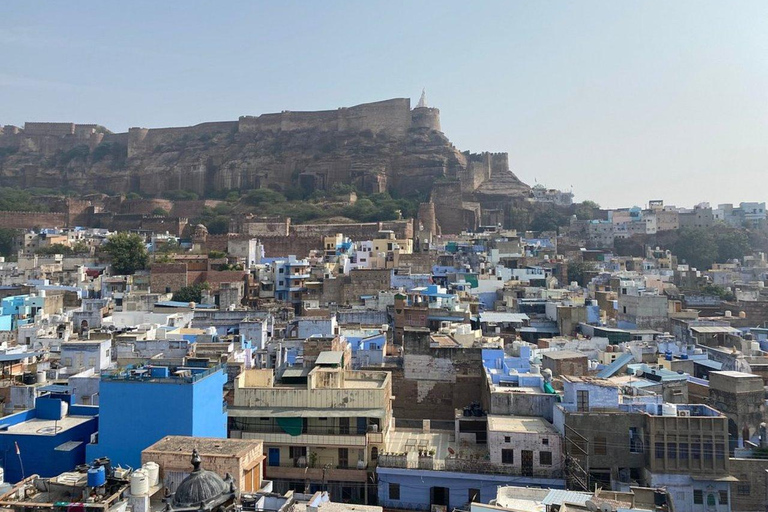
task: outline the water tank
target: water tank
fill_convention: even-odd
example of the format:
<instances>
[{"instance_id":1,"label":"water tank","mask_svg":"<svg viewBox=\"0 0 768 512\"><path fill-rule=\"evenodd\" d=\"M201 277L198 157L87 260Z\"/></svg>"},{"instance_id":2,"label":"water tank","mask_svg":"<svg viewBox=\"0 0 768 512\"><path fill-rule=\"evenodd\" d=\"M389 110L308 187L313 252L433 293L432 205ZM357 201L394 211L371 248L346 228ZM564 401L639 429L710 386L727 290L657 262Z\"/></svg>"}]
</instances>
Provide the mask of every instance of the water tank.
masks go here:
<instances>
[{"instance_id":1,"label":"water tank","mask_svg":"<svg viewBox=\"0 0 768 512\"><path fill-rule=\"evenodd\" d=\"M131 474L130 484L131 488L131 494L134 496L146 496L149 491L149 480L146 470L140 469Z\"/></svg>"},{"instance_id":2,"label":"water tank","mask_svg":"<svg viewBox=\"0 0 768 512\"><path fill-rule=\"evenodd\" d=\"M0 468L0 484L3 484L4 482L4 470L1 466Z\"/></svg>"},{"instance_id":3,"label":"water tank","mask_svg":"<svg viewBox=\"0 0 768 512\"><path fill-rule=\"evenodd\" d=\"M45 371L38 371L36 374L36 382L39 384L43 384L47 382L47 376Z\"/></svg>"},{"instance_id":4,"label":"water tank","mask_svg":"<svg viewBox=\"0 0 768 512\"><path fill-rule=\"evenodd\" d=\"M106 472L104 466L95 466L88 469L87 474L87 483L88 487L94 488L103 486L106 481Z\"/></svg>"},{"instance_id":5,"label":"water tank","mask_svg":"<svg viewBox=\"0 0 768 512\"><path fill-rule=\"evenodd\" d=\"M147 472L150 487L154 487L159 485L159 465L156 463L151 461L144 464L142 469Z\"/></svg>"},{"instance_id":6,"label":"water tank","mask_svg":"<svg viewBox=\"0 0 768 512\"><path fill-rule=\"evenodd\" d=\"M740 311L739 314L739 318L741 319L745 319L746 317L747 316L745 311Z\"/></svg>"},{"instance_id":7,"label":"water tank","mask_svg":"<svg viewBox=\"0 0 768 512\"><path fill-rule=\"evenodd\" d=\"M724 314L724 316L728 318L732 317L732 312L730 310L726 310Z\"/></svg>"}]
</instances>

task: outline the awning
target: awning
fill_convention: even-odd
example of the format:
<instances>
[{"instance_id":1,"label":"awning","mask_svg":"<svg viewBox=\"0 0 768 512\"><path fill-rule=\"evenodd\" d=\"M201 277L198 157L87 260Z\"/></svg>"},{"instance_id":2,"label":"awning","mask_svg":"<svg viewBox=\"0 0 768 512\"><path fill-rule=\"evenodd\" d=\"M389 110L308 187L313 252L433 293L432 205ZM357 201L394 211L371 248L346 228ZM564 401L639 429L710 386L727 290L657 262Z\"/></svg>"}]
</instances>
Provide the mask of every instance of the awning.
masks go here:
<instances>
[{"instance_id":1,"label":"awning","mask_svg":"<svg viewBox=\"0 0 768 512\"><path fill-rule=\"evenodd\" d=\"M277 417L277 423L283 430L285 432L292 436L297 436L301 435L303 428L303 419L300 417Z\"/></svg>"}]
</instances>

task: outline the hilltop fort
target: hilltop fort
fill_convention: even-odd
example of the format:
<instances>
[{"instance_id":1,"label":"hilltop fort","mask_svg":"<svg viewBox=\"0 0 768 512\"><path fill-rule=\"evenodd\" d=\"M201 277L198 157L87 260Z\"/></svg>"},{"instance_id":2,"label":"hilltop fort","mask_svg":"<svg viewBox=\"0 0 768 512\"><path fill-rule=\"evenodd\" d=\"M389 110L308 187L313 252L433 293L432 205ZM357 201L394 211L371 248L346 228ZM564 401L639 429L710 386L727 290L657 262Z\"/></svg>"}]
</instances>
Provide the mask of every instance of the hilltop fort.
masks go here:
<instances>
[{"instance_id":1,"label":"hilltop fort","mask_svg":"<svg viewBox=\"0 0 768 512\"><path fill-rule=\"evenodd\" d=\"M292 187L325 190L339 183L352 184L366 193L389 192L403 196L431 198L426 217L434 208L434 220L446 234L504 220L505 212L515 199L529 196L531 190L510 171L507 153L474 153L458 151L441 131L439 109L427 106L424 95L414 109L406 97L326 111L306 112L285 112L242 117L235 121L201 123L195 126L153 129L132 128L126 133L113 133L97 124L26 122L24 127L4 126L0 134L0 186L55 188L83 194L96 191L112 194L137 193L156 196L170 191L185 190L206 198L223 191L269 188L282 192Z\"/></svg>"}]
</instances>

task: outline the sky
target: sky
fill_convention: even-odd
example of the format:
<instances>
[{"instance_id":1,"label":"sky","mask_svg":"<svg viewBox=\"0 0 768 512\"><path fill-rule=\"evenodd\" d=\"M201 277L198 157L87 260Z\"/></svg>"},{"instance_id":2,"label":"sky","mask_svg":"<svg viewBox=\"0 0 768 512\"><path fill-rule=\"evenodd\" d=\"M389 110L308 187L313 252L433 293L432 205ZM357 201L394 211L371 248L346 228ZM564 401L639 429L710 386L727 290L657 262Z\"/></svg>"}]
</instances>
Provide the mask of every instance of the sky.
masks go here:
<instances>
[{"instance_id":1,"label":"sky","mask_svg":"<svg viewBox=\"0 0 768 512\"><path fill-rule=\"evenodd\" d=\"M593 200L605 207L643 206L652 198L679 206L768 200L768 1L723 1L718 0L492 1L321 1L149 1L121 2L0 2L0 124L22 125L26 121L97 122L118 133L133 127L183 126L284 110L322 110L397 97L411 97L414 107L423 87L430 105L441 109L442 129L459 150L508 152L512 169L524 182L574 191L576 201Z\"/></svg>"}]
</instances>

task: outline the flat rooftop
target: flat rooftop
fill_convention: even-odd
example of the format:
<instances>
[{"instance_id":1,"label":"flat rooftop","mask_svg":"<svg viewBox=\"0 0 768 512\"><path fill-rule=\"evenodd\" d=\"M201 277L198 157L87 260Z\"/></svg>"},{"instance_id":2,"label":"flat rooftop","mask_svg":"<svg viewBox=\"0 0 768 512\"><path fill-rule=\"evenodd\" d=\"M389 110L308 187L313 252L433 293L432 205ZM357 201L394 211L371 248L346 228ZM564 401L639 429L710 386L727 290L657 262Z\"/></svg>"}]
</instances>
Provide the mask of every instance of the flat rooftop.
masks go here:
<instances>
[{"instance_id":1,"label":"flat rooftop","mask_svg":"<svg viewBox=\"0 0 768 512\"><path fill-rule=\"evenodd\" d=\"M59 420L54 420L35 418L10 426L5 430L0 431L0 435L7 433L9 434L44 435L52 435L78 426L94 418L96 416L67 416ZM2 419L0 419L0 424L2 424Z\"/></svg>"},{"instance_id":2,"label":"flat rooftop","mask_svg":"<svg viewBox=\"0 0 768 512\"><path fill-rule=\"evenodd\" d=\"M259 447L263 442L259 440L231 439L227 438L216 438L181 436L166 436L154 444L143 450L143 452L162 453L191 453L192 449L196 448L202 457L215 457L243 455Z\"/></svg>"},{"instance_id":3,"label":"flat rooftop","mask_svg":"<svg viewBox=\"0 0 768 512\"><path fill-rule=\"evenodd\" d=\"M558 434L552 425L542 418L532 417L510 416L488 415L488 431L507 432L538 433L541 434Z\"/></svg>"},{"instance_id":4,"label":"flat rooftop","mask_svg":"<svg viewBox=\"0 0 768 512\"><path fill-rule=\"evenodd\" d=\"M434 458L439 459L444 459L449 455L448 448L451 444L456 445L453 441L454 435L452 431L431 430L426 432L420 430L404 429L398 429L389 432L386 451L394 453L412 453L418 457L418 450L435 450Z\"/></svg>"},{"instance_id":5,"label":"flat rooftop","mask_svg":"<svg viewBox=\"0 0 768 512\"><path fill-rule=\"evenodd\" d=\"M551 351L543 353L542 356L547 358L554 359L564 359L587 358L586 354L577 351L569 350L559 350L557 351Z\"/></svg>"}]
</instances>

